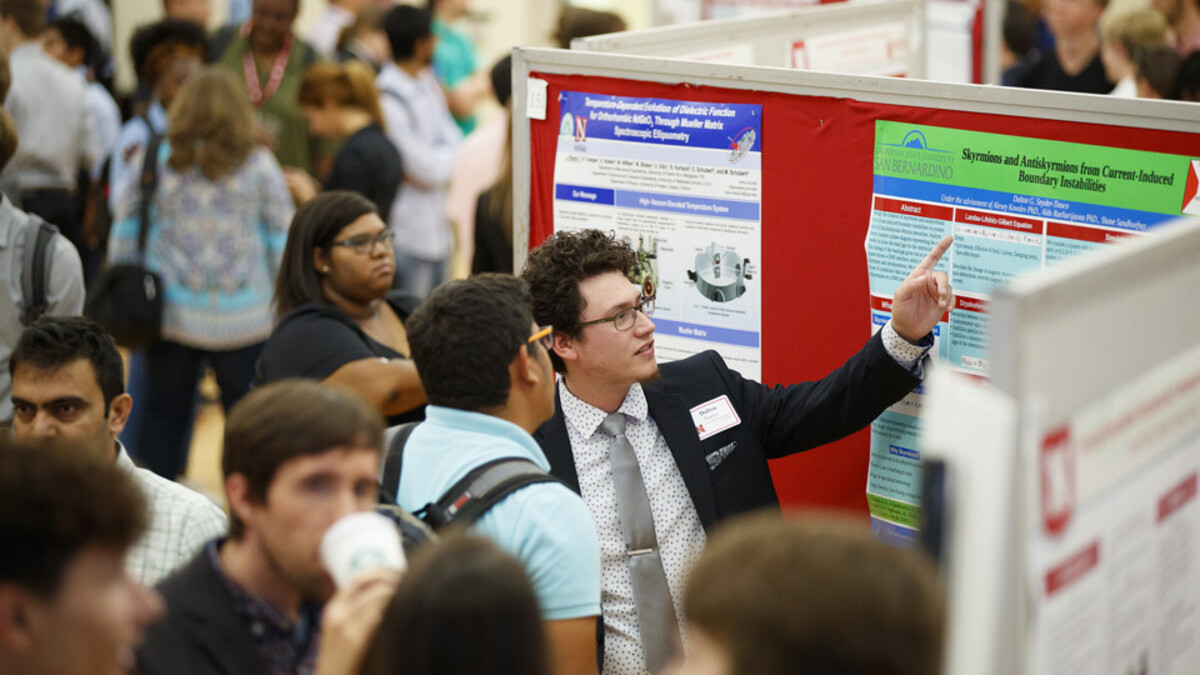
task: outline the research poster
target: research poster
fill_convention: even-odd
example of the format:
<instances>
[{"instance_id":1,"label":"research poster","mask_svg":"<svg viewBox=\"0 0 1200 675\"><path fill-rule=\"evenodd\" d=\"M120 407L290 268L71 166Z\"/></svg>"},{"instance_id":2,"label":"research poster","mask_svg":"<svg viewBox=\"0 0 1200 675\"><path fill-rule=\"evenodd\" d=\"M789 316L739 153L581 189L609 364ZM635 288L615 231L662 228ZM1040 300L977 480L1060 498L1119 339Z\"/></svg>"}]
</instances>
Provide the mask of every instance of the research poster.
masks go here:
<instances>
[{"instance_id":1,"label":"research poster","mask_svg":"<svg viewBox=\"0 0 1200 675\"><path fill-rule=\"evenodd\" d=\"M1054 264L1086 251L1148 232L1190 210L1195 199L1200 164L1188 157L877 120L870 226L866 242L872 328L877 331L890 319L893 291L943 236L954 234L955 243L936 269L948 273L956 294L955 308L936 327L933 353L938 365L980 378L989 377L987 342L991 291L1021 272ZM883 413L873 425L867 495L875 534L886 541L905 546L917 537L921 481L918 421L922 404L921 387Z\"/></svg>"},{"instance_id":2,"label":"research poster","mask_svg":"<svg viewBox=\"0 0 1200 675\"><path fill-rule=\"evenodd\" d=\"M788 61L793 69L903 77L908 75L910 55L909 41L912 30L907 22L895 21L864 28L823 34L792 41L788 51Z\"/></svg>"},{"instance_id":3,"label":"research poster","mask_svg":"<svg viewBox=\"0 0 1200 675\"><path fill-rule=\"evenodd\" d=\"M1026 483L1034 490L1027 516L1027 596L1030 600L1028 674L1093 673L1100 675L1188 675L1200 672L1200 502L1197 498L1200 469L1200 351L1198 347L1106 395L1064 421L1053 424L1028 437Z\"/></svg>"},{"instance_id":4,"label":"research poster","mask_svg":"<svg viewBox=\"0 0 1200 675\"><path fill-rule=\"evenodd\" d=\"M761 106L628 97L568 91L560 92L560 122L554 177L554 221L556 230L595 229L612 232L629 243L637 255L636 279L645 294L655 294L655 348L660 362L678 359L709 349L717 349L733 369L752 379L761 379L761 163L762 143Z\"/></svg>"}]
</instances>

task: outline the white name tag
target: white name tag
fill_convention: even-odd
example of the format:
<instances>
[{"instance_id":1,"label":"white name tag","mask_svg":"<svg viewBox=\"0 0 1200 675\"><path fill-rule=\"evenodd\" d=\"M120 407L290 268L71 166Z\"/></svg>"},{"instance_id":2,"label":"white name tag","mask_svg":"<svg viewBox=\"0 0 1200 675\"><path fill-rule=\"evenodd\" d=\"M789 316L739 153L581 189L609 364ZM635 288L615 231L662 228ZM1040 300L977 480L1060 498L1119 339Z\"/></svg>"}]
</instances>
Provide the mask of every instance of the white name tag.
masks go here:
<instances>
[{"instance_id":1,"label":"white name tag","mask_svg":"<svg viewBox=\"0 0 1200 675\"><path fill-rule=\"evenodd\" d=\"M690 412L700 440L703 440L740 424L740 419L727 396L723 395L692 408Z\"/></svg>"}]
</instances>

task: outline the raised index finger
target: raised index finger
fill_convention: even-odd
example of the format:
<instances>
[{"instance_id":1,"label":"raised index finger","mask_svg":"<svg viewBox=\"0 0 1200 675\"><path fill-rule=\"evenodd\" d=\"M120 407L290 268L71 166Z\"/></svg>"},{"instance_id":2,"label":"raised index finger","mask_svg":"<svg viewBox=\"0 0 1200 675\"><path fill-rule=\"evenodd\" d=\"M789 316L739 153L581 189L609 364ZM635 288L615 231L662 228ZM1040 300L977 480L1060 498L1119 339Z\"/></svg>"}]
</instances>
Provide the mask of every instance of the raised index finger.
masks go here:
<instances>
[{"instance_id":1,"label":"raised index finger","mask_svg":"<svg viewBox=\"0 0 1200 675\"><path fill-rule=\"evenodd\" d=\"M910 276L922 274L931 270L935 267L953 242L953 235L947 235L937 244L917 266L912 272Z\"/></svg>"}]
</instances>

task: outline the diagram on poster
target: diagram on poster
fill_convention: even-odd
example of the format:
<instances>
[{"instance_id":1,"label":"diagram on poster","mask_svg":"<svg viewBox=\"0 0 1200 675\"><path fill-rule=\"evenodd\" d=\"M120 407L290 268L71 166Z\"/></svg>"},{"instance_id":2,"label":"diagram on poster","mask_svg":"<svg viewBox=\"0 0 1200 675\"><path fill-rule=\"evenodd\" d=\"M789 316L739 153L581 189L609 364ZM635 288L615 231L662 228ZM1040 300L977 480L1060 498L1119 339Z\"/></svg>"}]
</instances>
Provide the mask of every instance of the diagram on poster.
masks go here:
<instances>
[{"instance_id":1,"label":"diagram on poster","mask_svg":"<svg viewBox=\"0 0 1200 675\"><path fill-rule=\"evenodd\" d=\"M948 273L956 295L955 307L936 327L933 354L940 365L983 379L990 373L987 346L989 303L992 291L1023 271L1052 265L1088 250L1141 235L1182 214L1194 192L1193 159L1182 156L882 121L876 122L871 220L866 243L873 331L880 328L890 319L891 299L896 287L941 238L952 233L956 241L936 269ZM880 416L873 425L867 495L875 533L884 540L903 545L915 539L919 520L920 452L917 443L922 391L920 387Z\"/></svg>"},{"instance_id":2,"label":"diagram on poster","mask_svg":"<svg viewBox=\"0 0 1200 675\"><path fill-rule=\"evenodd\" d=\"M655 347L660 361L669 361L715 348L731 366L748 378L761 378L761 222L762 106L628 97L568 91L559 93L560 117L554 180L554 223L557 230L593 228L614 233L632 247L638 257L633 281L641 286L644 295L656 294Z\"/></svg>"}]
</instances>

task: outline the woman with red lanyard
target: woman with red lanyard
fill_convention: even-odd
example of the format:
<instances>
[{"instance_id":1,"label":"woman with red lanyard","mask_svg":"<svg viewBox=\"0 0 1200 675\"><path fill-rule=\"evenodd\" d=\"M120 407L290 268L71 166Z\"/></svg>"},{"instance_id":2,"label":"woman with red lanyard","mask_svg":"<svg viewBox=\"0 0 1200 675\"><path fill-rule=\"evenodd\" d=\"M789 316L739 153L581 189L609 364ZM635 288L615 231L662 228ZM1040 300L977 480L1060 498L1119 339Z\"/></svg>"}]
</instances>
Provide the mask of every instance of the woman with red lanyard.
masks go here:
<instances>
[{"instance_id":1,"label":"woman with red lanyard","mask_svg":"<svg viewBox=\"0 0 1200 675\"><path fill-rule=\"evenodd\" d=\"M297 100L298 93L305 69L315 58L315 51L293 34L293 25L298 9L299 0L254 0L250 20L239 27L229 26L218 32L212 43L214 62L232 71L244 82L258 122L257 134L274 152L280 164L313 172L314 145Z\"/></svg>"}]
</instances>

